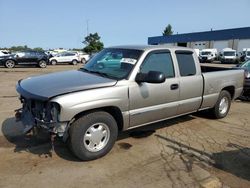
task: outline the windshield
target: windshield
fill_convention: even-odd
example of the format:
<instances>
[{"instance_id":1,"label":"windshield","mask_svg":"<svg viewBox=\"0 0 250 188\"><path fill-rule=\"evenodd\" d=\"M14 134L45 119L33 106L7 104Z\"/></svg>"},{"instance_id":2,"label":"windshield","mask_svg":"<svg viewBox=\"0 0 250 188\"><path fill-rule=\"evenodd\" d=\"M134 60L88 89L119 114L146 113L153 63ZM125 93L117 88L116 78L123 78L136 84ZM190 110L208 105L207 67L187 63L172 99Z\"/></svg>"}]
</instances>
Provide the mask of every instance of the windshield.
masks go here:
<instances>
[{"instance_id":1,"label":"windshield","mask_svg":"<svg viewBox=\"0 0 250 188\"><path fill-rule=\"evenodd\" d=\"M236 54L236 52L232 51L227 51L229 52L224 52L224 56L235 56Z\"/></svg>"},{"instance_id":2,"label":"windshield","mask_svg":"<svg viewBox=\"0 0 250 188\"><path fill-rule=\"evenodd\" d=\"M206 51L208 52L205 51L200 53L202 54L200 55L210 55L212 53L210 52Z\"/></svg>"},{"instance_id":3,"label":"windshield","mask_svg":"<svg viewBox=\"0 0 250 188\"><path fill-rule=\"evenodd\" d=\"M247 61L240 65L240 67L246 68L249 72L250 70L250 60Z\"/></svg>"},{"instance_id":4,"label":"windshield","mask_svg":"<svg viewBox=\"0 0 250 188\"><path fill-rule=\"evenodd\" d=\"M106 75L105 76L116 79L122 79L127 77L138 60L139 58L142 53L143 52L139 50L125 49L118 49L108 48L103 50L91 58L87 64L81 69L83 70L91 72L100 74L102 76Z\"/></svg>"}]
</instances>

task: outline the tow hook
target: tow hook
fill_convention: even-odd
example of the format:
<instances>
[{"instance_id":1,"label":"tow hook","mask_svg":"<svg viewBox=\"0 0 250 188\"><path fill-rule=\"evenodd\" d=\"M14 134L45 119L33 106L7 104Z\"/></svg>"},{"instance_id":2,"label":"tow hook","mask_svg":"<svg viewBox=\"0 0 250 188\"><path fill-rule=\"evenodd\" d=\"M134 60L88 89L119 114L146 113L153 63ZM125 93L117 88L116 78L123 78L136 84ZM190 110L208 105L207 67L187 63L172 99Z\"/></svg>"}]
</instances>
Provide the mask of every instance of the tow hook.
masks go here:
<instances>
[{"instance_id":1,"label":"tow hook","mask_svg":"<svg viewBox=\"0 0 250 188\"><path fill-rule=\"evenodd\" d=\"M16 122L20 121L21 119L22 112L21 109L17 109L16 111L15 109L15 116Z\"/></svg>"}]
</instances>

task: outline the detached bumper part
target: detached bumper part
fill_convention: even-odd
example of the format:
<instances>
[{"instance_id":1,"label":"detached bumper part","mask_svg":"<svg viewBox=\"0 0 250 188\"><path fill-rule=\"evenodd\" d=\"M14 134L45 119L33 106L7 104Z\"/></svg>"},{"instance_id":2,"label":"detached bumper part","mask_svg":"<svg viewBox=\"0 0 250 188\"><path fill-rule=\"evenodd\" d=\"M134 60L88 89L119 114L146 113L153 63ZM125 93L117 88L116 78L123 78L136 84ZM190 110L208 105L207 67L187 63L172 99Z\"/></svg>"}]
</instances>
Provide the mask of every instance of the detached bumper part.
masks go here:
<instances>
[{"instance_id":1,"label":"detached bumper part","mask_svg":"<svg viewBox=\"0 0 250 188\"><path fill-rule=\"evenodd\" d=\"M29 113L28 112L24 112L23 109L19 109L15 111L16 113L15 112L16 121L19 122L17 121L22 121L22 122L24 126L24 128L23 133L25 134L29 132L34 126L35 124L34 125L34 120L33 116Z\"/></svg>"},{"instance_id":2,"label":"detached bumper part","mask_svg":"<svg viewBox=\"0 0 250 188\"><path fill-rule=\"evenodd\" d=\"M64 136L64 134L66 131L67 130L68 122L59 122L51 120L49 121L50 122L39 119L38 118L33 116L31 112L28 110L23 109L19 109L15 111L16 113L15 112L16 121L21 121L23 124L24 128L23 133L25 134L27 133L35 127L39 127L45 129L49 132L55 134L56 134L60 137Z\"/></svg>"}]
</instances>

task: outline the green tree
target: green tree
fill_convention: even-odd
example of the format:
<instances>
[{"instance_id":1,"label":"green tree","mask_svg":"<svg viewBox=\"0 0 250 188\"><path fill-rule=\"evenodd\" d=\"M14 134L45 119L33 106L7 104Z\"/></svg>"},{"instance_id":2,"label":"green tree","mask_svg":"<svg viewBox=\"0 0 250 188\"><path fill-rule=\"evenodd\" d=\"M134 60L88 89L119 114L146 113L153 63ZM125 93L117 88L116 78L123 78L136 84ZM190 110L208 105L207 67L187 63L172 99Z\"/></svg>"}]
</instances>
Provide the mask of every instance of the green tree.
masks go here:
<instances>
[{"instance_id":1,"label":"green tree","mask_svg":"<svg viewBox=\"0 0 250 188\"><path fill-rule=\"evenodd\" d=\"M173 34L172 27L169 23L164 30L162 34L164 35L162 36L166 36L171 35Z\"/></svg>"},{"instance_id":2,"label":"green tree","mask_svg":"<svg viewBox=\"0 0 250 188\"><path fill-rule=\"evenodd\" d=\"M44 51L43 48L39 47L37 47L32 49L35 51Z\"/></svg>"},{"instance_id":3,"label":"green tree","mask_svg":"<svg viewBox=\"0 0 250 188\"><path fill-rule=\"evenodd\" d=\"M13 46L10 48L8 49L11 51L23 51L30 50L30 48L26 45L22 46Z\"/></svg>"},{"instance_id":4,"label":"green tree","mask_svg":"<svg viewBox=\"0 0 250 188\"><path fill-rule=\"evenodd\" d=\"M86 48L85 46L83 50L85 51L85 52L90 54L98 52L103 49L104 44L100 41L101 37L97 34L99 33L93 33L95 34L90 33L89 35L85 37L85 41L82 42L87 45L86 46Z\"/></svg>"}]
</instances>

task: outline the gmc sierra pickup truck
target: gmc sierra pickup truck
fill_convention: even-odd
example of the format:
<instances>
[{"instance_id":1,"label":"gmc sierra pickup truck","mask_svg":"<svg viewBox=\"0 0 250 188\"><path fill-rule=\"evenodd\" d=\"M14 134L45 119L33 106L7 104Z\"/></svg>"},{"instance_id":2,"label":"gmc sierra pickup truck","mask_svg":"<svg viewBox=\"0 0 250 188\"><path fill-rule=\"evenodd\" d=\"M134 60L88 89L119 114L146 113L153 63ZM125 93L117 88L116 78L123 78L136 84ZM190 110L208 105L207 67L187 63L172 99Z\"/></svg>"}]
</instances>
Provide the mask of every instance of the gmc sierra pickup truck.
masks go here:
<instances>
[{"instance_id":1,"label":"gmc sierra pickup truck","mask_svg":"<svg viewBox=\"0 0 250 188\"><path fill-rule=\"evenodd\" d=\"M16 112L16 117L24 123L26 133L35 128L44 129L68 142L73 153L82 160L93 160L105 155L111 150L117 138L118 132L202 110L208 110L216 118L224 118L228 113L232 100L240 96L243 88L244 70L219 70L209 67L201 67L198 58L193 49L177 47L170 48L165 46L118 46L104 49L89 60L85 66L78 70L59 72L20 80L16 87L23 107Z\"/></svg>"}]
</instances>

